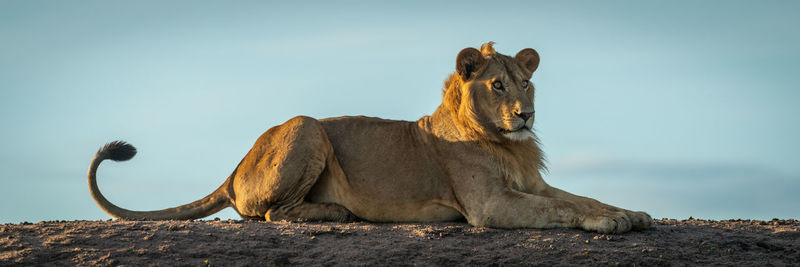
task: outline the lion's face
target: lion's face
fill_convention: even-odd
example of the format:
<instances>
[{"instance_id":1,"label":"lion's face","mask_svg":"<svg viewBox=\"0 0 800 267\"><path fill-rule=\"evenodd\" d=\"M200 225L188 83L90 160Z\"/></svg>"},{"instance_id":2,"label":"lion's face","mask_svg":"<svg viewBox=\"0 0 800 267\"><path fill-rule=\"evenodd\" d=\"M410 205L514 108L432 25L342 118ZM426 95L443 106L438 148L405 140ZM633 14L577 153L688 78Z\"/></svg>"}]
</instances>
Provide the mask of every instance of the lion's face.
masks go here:
<instances>
[{"instance_id":1,"label":"lion's face","mask_svg":"<svg viewBox=\"0 0 800 267\"><path fill-rule=\"evenodd\" d=\"M464 111L468 111L472 117L471 121L479 126L485 135L492 139L506 139L516 141L523 141L535 138L532 129L535 116L534 99L534 87L530 80L532 74L538 66L539 57L535 50L529 48L521 51L513 58L495 52L490 42L482 47L481 51L471 48L464 49L459 55L457 61L457 71L462 79L462 107L468 107Z\"/></svg>"}]
</instances>

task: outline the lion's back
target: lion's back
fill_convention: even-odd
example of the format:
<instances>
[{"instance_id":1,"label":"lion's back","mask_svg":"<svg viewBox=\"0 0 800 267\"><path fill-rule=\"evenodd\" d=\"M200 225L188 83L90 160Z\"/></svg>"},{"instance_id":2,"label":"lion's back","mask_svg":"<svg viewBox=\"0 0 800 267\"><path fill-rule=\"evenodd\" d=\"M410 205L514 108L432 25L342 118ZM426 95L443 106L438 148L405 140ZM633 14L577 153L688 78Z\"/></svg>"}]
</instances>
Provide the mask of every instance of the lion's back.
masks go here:
<instances>
[{"instance_id":1,"label":"lion's back","mask_svg":"<svg viewBox=\"0 0 800 267\"><path fill-rule=\"evenodd\" d=\"M334 149L334 153L348 180L355 185L373 190L368 194L401 194L406 198L417 196L425 198L434 192L426 192L427 189L443 188L443 182L438 178L445 177L434 150L420 143L414 122L391 120L370 117L355 116L324 119L320 121Z\"/></svg>"}]
</instances>

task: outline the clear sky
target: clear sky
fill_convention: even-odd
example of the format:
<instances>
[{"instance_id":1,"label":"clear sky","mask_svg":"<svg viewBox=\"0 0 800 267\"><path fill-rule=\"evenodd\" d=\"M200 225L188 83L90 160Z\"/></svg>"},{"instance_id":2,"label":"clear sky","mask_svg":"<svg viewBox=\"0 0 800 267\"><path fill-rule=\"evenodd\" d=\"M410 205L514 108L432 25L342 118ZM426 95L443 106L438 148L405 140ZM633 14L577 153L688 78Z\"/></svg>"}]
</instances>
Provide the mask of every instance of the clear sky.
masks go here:
<instances>
[{"instance_id":1,"label":"clear sky","mask_svg":"<svg viewBox=\"0 0 800 267\"><path fill-rule=\"evenodd\" d=\"M124 163L104 162L99 171L99 186L110 200L125 208L144 210L165 208L200 199L221 184L263 131L298 114L320 118L345 115L364 115L411 121L433 112L440 102L442 82L453 71L459 50L495 40L498 52L511 55L526 47L537 49L543 61L532 79L537 89L537 128L551 167L545 178L552 185L626 208L648 211L655 218L800 218L800 163L800 106L800 1L453 1L439 4L432 1L273 1L0 1L0 218L1 222L110 218L91 199L86 182L86 170L95 151L106 142L123 139L138 147L140 154ZM213 217L239 218L230 208Z\"/></svg>"}]
</instances>

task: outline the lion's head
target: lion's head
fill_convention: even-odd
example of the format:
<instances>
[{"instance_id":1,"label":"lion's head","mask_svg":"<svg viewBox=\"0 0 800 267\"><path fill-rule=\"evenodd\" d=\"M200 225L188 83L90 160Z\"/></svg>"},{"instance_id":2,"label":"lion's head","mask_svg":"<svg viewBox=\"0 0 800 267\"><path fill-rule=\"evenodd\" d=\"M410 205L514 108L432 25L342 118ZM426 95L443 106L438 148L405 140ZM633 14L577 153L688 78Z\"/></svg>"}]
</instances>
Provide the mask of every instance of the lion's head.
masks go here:
<instances>
[{"instance_id":1,"label":"lion's head","mask_svg":"<svg viewBox=\"0 0 800 267\"><path fill-rule=\"evenodd\" d=\"M534 86L530 81L532 74L537 68L539 64L539 55L534 49L526 48L517 53L513 58L496 52L492 46L494 42L490 42L481 46L480 50L473 48L465 48L458 54L456 62L456 71L446 80L443 103L455 117L457 126L465 134L473 138L486 139L497 142L534 140L536 138L532 130L535 112L534 105Z\"/></svg>"}]
</instances>

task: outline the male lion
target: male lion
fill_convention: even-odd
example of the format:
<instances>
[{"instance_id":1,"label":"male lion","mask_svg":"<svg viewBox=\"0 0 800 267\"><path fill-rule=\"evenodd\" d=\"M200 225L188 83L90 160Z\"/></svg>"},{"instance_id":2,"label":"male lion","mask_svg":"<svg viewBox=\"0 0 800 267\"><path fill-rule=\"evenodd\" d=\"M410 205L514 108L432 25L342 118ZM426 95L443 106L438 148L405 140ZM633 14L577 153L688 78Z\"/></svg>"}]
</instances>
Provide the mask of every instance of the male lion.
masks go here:
<instances>
[{"instance_id":1,"label":"male lion","mask_svg":"<svg viewBox=\"0 0 800 267\"><path fill-rule=\"evenodd\" d=\"M296 117L265 132L224 183L211 194L193 203L157 211L131 211L112 204L100 193L96 181L96 170L103 160L125 161L137 153L134 147L121 141L111 142L98 151L89 169L88 180L91 194L100 207L113 217L127 219L196 219L210 215L226 207L233 207L244 219L349 221L357 218L374 222L435 222L465 219L470 225L500 228L536 228L575 227L602 233L621 233L634 229L648 229L653 221L648 214L617 208L586 197L577 196L549 186L540 176L544 165L537 138L532 129L534 118L534 85L529 81L541 58L535 50L527 48L511 57L497 53L490 42L478 49L465 48L457 55L455 72L446 79L442 103L433 114L414 122L365 117L341 117L318 120L307 117Z\"/></svg>"}]
</instances>

